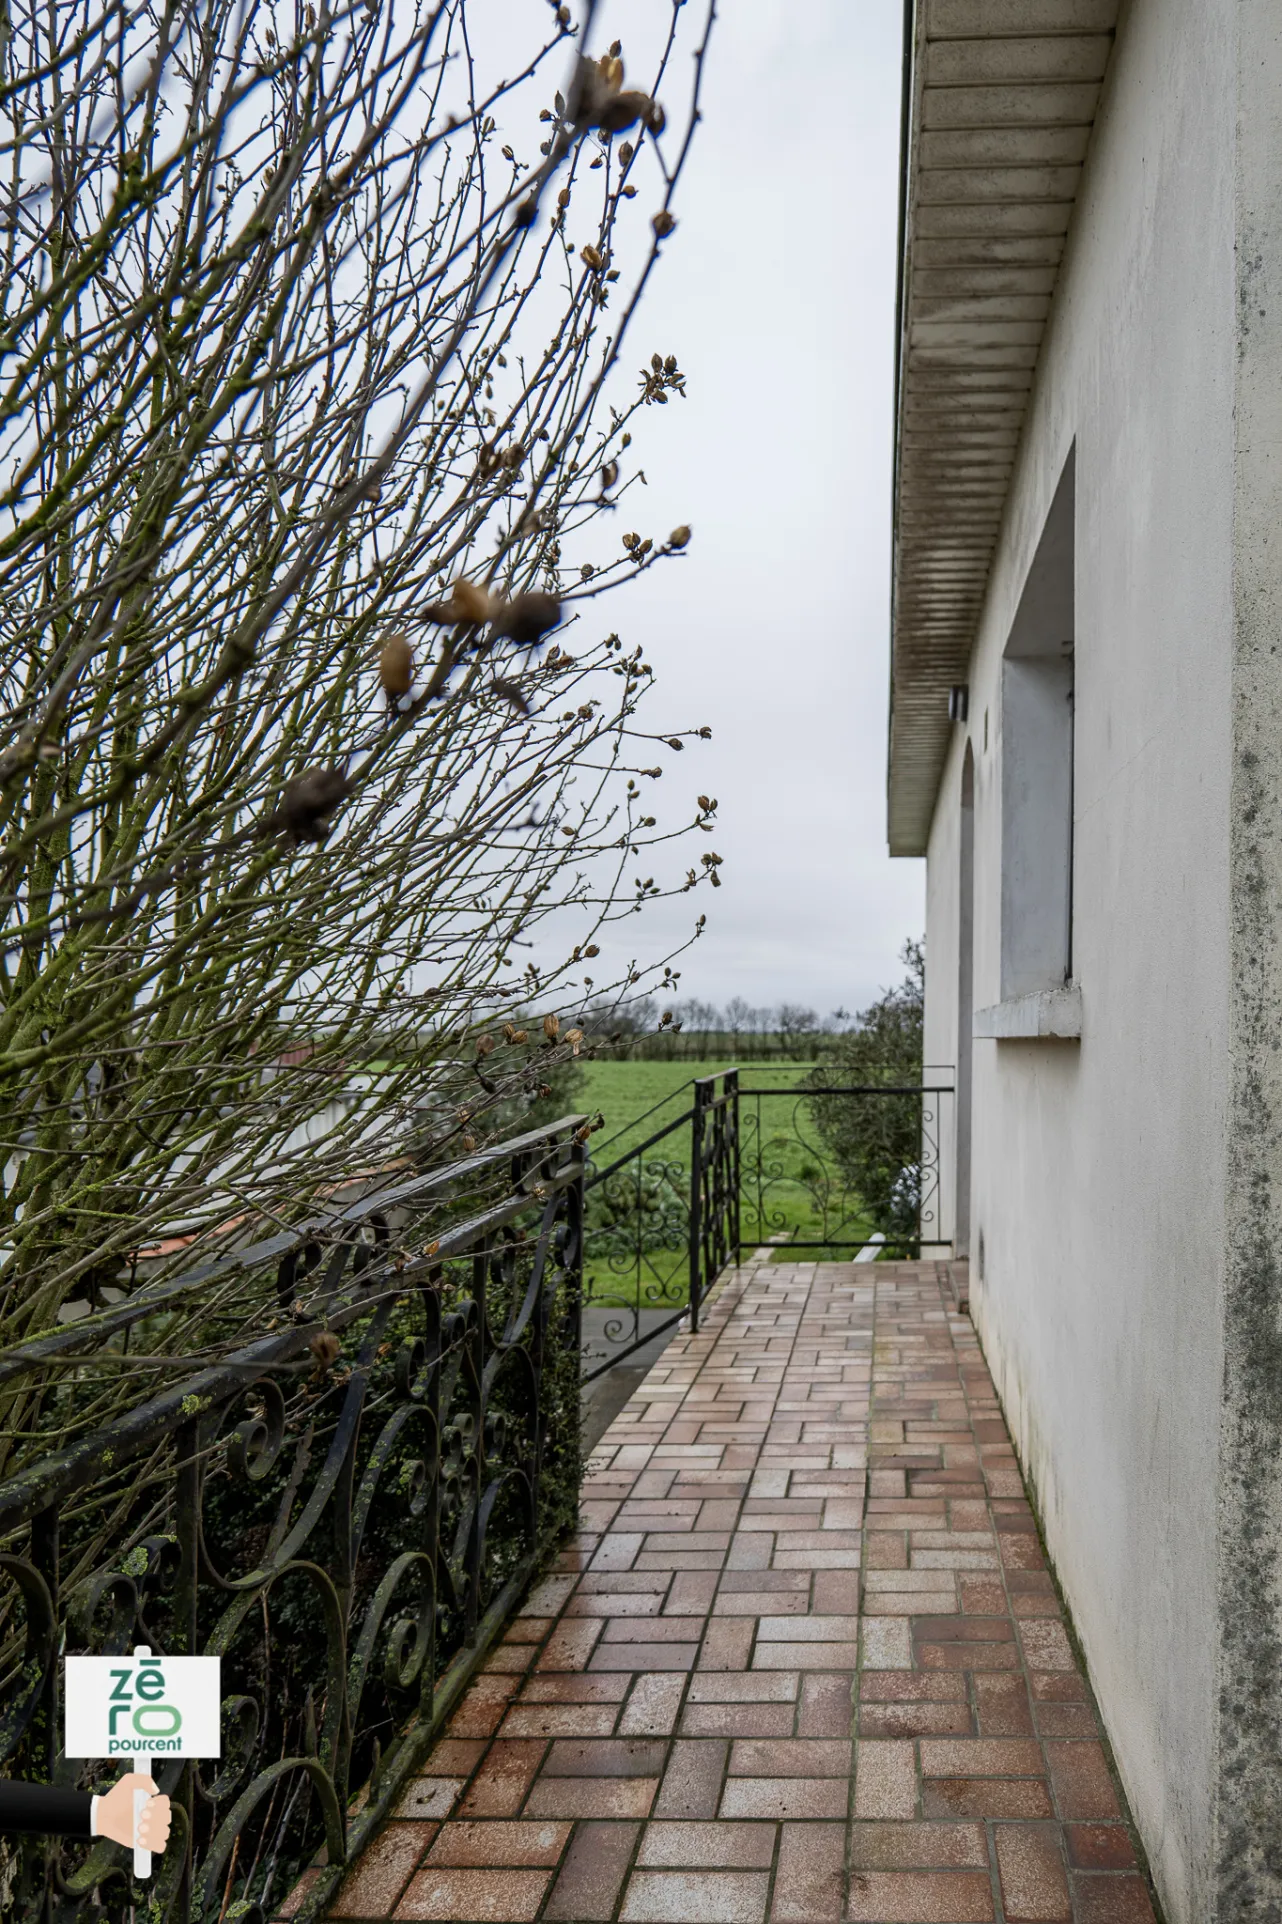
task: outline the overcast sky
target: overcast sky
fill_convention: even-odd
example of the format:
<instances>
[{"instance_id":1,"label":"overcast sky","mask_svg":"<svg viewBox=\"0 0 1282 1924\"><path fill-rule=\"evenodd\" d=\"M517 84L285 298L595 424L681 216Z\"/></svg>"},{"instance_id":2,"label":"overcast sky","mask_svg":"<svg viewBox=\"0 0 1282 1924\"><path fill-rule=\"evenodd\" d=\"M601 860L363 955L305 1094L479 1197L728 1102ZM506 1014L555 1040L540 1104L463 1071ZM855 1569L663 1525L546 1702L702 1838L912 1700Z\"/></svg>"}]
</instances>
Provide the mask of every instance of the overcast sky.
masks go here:
<instances>
[{"instance_id":1,"label":"overcast sky","mask_svg":"<svg viewBox=\"0 0 1282 1924\"><path fill-rule=\"evenodd\" d=\"M722 887L652 905L605 943L596 981L608 982L630 953L653 961L685 939L699 909L710 917L704 935L682 960L682 995L856 1010L903 973L899 949L924 927L924 864L888 859L885 836L890 510L902 7L889 0L722 0L706 75L702 122L676 204L678 230L666 244L615 376L633 394L637 370L655 350L678 355L689 398L642 414L628 460L643 466L649 487L626 494L622 521L659 541L680 522L695 530L687 554L592 605L629 648L640 642L657 678L638 719L652 729L710 725L714 740L661 756L668 773L645 798L665 826L683 817L699 791L719 798L718 831L647 859L644 872L669 881L711 846L723 857ZM656 0L601 0L591 52L620 37L631 83L644 85L670 12ZM669 142L684 121L704 0L688 0L684 42L659 92L669 107ZM530 0L483 0L485 54L503 63L528 33ZM642 228L651 208L639 197L629 218ZM594 536L584 555L602 561Z\"/></svg>"},{"instance_id":2,"label":"overcast sky","mask_svg":"<svg viewBox=\"0 0 1282 1924\"><path fill-rule=\"evenodd\" d=\"M924 926L924 864L887 857L885 819L893 352L902 8L882 0L726 0L714 33L703 121L678 205L680 228L669 244L631 346L677 353L689 390L645 435L647 532L688 520L695 532L686 563L659 569L610 602L610 618L627 643L642 641L658 678L650 712L668 725L709 723L715 738L670 761L663 789L682 779L720 799L716 846L724 861L722 889L657 906L632 925L655 944L689 926L692 899L709 912L709 928L683 963L682 991L715 1000L802 1001L822 1011L860 1007L903 972L897 950ZM603 34L626 34L639 0L605 0Z\"/></svg>"}]
</instances>

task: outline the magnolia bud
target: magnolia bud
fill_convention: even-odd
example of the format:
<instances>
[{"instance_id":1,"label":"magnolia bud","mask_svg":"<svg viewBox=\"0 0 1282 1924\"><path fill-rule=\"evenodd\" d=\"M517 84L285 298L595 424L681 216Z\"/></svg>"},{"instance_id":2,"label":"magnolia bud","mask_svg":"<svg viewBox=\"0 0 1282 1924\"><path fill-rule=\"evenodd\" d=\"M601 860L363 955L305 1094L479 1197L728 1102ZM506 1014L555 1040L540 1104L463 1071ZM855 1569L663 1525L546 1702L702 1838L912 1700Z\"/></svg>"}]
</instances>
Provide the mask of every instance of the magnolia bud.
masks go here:
<instances>
[{"instance_id":1,"label":"magnolia bud","mask_svg":"<svg viewBox=\"0 0 1282 1924\"><path fill-rule=\"evenodd\" d=\"M690 526L683 524L674 529L669 537L669 547L678 550L682 549L690 542L692 530Z\"/></svg>"},{"instance_id":2,"label":"magnolia bud","mask_svg":"<svg viewBox=\"0 0 1282 1924\"><path fill-rule=\"evenodd\" d=\"M561 620L561 604L558 598L543 591L529 590L518 595L495 615L495 636L509 639L521 646L533 646Z\"/></svg>"},{"instance_id":3,"label":"magnolia bud","mask_svg":"<svg viewBox=\"0 0 1282 1924\"><path fill-rule=\"evenodd\" d=\"M492 598L486 589L461 577L454 582L451 593L452 602L458 620L479 624L488 619L491 611Z\"/></svg>"},{"instance_id":4,"label":"magnolia bud","mask_svg":"<svg viewBox=\"0 0 1282 1924\"><path fill-rule=\"evenodd\" d=\"M398 634L389 637L382 649L379 660L379 671L381 684L391 703L408 692L413 681L413 652L405 635Z\"/></svg>"},{"instance_id":5,"label":"magnolia bud","mask_svg":"<svg viewBox=\"0 0 1282 1924\"><path fill-rule=\"evenodd\" d=\"M622 132L644 118L648 124L649 118L656 110L653 102L644 93L633 91L612 93L596 107L595 124L603 133L610 134Z\"/></svg>"}]
</instances>

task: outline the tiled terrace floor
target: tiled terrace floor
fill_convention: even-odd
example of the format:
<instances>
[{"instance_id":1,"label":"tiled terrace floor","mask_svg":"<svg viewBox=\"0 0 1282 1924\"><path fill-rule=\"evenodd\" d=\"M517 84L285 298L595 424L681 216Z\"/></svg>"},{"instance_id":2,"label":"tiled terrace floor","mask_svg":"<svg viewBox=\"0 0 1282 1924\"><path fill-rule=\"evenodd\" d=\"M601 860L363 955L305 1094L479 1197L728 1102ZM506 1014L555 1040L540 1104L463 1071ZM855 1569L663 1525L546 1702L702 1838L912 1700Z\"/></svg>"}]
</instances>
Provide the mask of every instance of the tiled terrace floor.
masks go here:
<instances>
[{"instance_id":1,"label":"tiled terrace floor","mask_svg":"<svg viewBox=\"0 0 1282 1924\"><path fill-rule=\"evenodd\" d=\"M973 1920L1077 1920L1079 1924L1151 1924L1153 1913L986 1368L967 1319L947 1311L934 1264L749 1266L731 1274L698 1335L674 1343L607 1432L590 1463L578 1540L534 1594L464 1701L401 1812L344 1882L334 1918L649 1924L969 1924Z\"/></svg>"}]
</instances>

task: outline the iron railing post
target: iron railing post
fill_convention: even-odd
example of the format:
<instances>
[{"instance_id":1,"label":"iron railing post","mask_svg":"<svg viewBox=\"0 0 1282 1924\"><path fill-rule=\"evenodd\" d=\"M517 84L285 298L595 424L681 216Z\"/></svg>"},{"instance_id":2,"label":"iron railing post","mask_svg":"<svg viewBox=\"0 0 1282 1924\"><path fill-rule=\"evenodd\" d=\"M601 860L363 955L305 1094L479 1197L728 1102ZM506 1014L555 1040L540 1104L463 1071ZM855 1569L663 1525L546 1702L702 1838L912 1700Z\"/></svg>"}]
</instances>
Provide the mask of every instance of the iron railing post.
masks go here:
<instances>
[{"instance_id":1,"label":"iron railing post","mask_svg":"<svg viewBox=\"0 0 1282 1924\"><path fill-rule=\"evenodd\" d=\"M692 1117L691 1184L690 1195L688 1260L691 1333L697 1333L703 1279L702 1244L703 1159L704 1149L705 1120L712 1084L709 1079L696 1079L694 1083L694 1101Z\"/></svg>"},{"instance_id":2,"label":"iron railing post","mask_svg":"<svg viewBox=\"0 0 1282 1924\"><path fill-rule=\"evenodd\" d=\"M568 1218L564 1235L563 1266L572 1305L571 1323L573 1348L576 1354L581 1353L584 1267L584 1192L587 1158L587 1150L582 1143L572 1140L568 1150L568 1159L575 1172L573 1180L567 1192Z\"/></svg>"},{"instance_id":3,"label":"iron railing post","mask_svg":"<svg viewBox=\"0 0 1282 1924\"><path fill-rule=\"evenodd\" d=\"M739 1072L737 1067L727 1072L724 1079L731 1133L728 1209L728 1253L732 1251L734 1266L739 1267L741 1246L740 1227L740 1184L741 1178L740 1135Z\"/></svg>"}]
</instances>

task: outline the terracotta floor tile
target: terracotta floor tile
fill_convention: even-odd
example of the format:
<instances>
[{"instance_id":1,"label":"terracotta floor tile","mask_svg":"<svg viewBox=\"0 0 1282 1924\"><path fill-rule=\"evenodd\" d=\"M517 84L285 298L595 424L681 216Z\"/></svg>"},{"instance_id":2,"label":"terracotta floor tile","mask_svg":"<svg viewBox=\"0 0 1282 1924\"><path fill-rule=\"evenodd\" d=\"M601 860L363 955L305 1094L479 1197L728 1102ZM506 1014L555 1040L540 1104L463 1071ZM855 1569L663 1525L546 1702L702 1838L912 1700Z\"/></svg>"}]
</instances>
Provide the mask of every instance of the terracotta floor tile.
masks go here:
<instances>
[{"instance_id":1,"label":"terracotta floor tile","mask_svg":"<svg viewBox=\"0 0 1282 1924\"><path fill-rule=\"evenodd\" d=\"M673 1744L654 1812L656 1818L696 1820L715 1818L730 1745L725 1740L688 1740L681 1738Z\"/></svg>"},{"instance_id":2,"label":"terracotta floor tile","mask_svg":"<svg viewBox=\"0 0 1282 1924\"><path fill-rule=\"evenodd\" d=\"M602 1620L588 1618L564 1618L549 1639L537 1661L539 1671L572 1671L584 1669L604 1627Z\"/></svg>"},{"instance_id":3,"label":"terracotta floor tile","mask_svg":"<svg viewBox=\"0 0 1282 1924\"><path fill-rule=\"evenodd\" d=\"M518 1704L508 1709L499 1732L501 1738L606 1737L613 1731L618 1712L616 1705Z\"/></svg>"},{"instance_id":4,"label":"terracotta floor tile","mask_svg":"<svg viewBox=\"0 0 1282 1924\"><path fill-rule=\"evenodd\" d=\"M664 1766L668 1746L660 1740L632 1739L602 1740L559 1739L553 1742L543 1765L543 1777L656 1777Z\"/></svg>"},{"instance_id":5,"label":"terracotta floor tile","mask_svg":"<svg viewBox=\"0 0 1282 1924\"><path fill-rule=\"evenodd\" d=\"M624 1670L610 1673L535 1674L526 1681L520 1692L518 1703L620 1704L627 1695L633 1680L632 1672Z\"/></svg>"},{"instance_id":6,"label":"terracotta floor tile","mask_svg":"<svg viewBox=\"0 0 1282 1924\"><path fill-rule=\"evenodd\" d=\"M922 1773L924 1777L983 1776L1043 1776L1046 1770L1041 1746L1030 1739L923 1739L920 1748ZM1099 1813L1090 1811L1075 1814L1092 1816Z\"/></svg>"},{"instance_id":7,"label":"terracotta floor tile","mask_svg":"<svg viewBox=\"0 0 1282 1924\"><path fill-rule=\"evenodd\" d=\"M448 1816L457 1801L465 1780L461 1778L424 1778L412 1779L396 1805L393 1813L396 1818L411 1819L439 1819Z\"/></svg>"},{"instance_id":8,"label":"terracotta floor tile","mask_svg":"<svg viewBox=\"0 0 1282 1924\"><path fill-rule=\"evenodd\" d=\"M765 1873L725 1871L637 1871L630 1878L620 1916L621 1924L763 1924L770 1880Z\"/></svg>"},{"instance_id":9,"label":"terracotta floor tile","mask_svg":"<svg viewBox=\"0 0 1282 1924\"><path fill-rule=\"evenodd\" d=\"M837 1924L841 1916L845 1842L843 1825L818 1822L814 1823L785 1823L782 1828L770 1918L772 1924Z\"/></svg>"},{"instance_id":10,"label":"terracotta floor tile","mask_svg":"<svg viewBox=\"0 0 1282 1924\"><path fill-rule=\"evenodd\" d=\"M985 1737L1033 1735L1034 1722L1027 1689L1023 1677L1017 1674L990 1674L976 1674L973 1684L979 1733Z\"/></svg>"},{"instance_id":11,"label":"terracotta floor tile","mask_svg":"<svg viewBox=\"0 0 1282 1924\"><path fill-rule=\"evenodd\" d=\"M1070 1824L1063 1827L1069 1863L1077 1868L1096 1870L1126 1870L1134 1867L1135 1857L1130 1835L1122 1824Z\"/></svg>"},{"instance_id":12,"label":"terracotta floor tile","mask_svg":"<svg viewBox=\"0 0 1282 1924\"><path fill-rule=\"evenodd\" d=\"M1072 1877L1074 1913L1077 1924L1155 1924L1155 1913L1144 1881L1137 1875L1078 1874Z\"/></svg>"},{"instance_id":13,"label":"terracotta floor tile","mask_svg":"<svg viewBox=\"0 0 1282 1924\"><path fill-rule=\"evenodd\" d=\"M717 1673L699 1672L690 1679L686 1697L686 1703L759 1702L792 1702L798 1697L800 1680L797 1673L764 1673L755 1672Z\"/></svg>"},{"instance_id":14,"label":"terracotta floor tile","mask_svg":"<svg viewBox=\"0 0 1282 1924\"><path fill-rule=\"evenodd\" d=\"M1066 1630L1061 1622L1043 1618L1020 1619L1019 1626L1019 1637L1028 1668L1046 1671L1075 1671L1076 1664Z\"/></svg>"},{"instance_id":15,"label":"terracotta floor tile","mask_svg":"<svg viewBox=\"0 0 1282 1924\"><path fill-rule=\"evenodd\" d=\"M566 1612L566 1621L581 1617L622 1617L653 1618L659 1615L664 1602L664 1589L653 1588L642 1591L625 1591L620 1593L597 1591L588 1592L573 1598Z\"/></svg>"},{"instance_id":16,"label":"terracotta floor tile","mask_svg":"<svg viewBox=\"0 0 1282 1924\"><path fill-rule=\"evenodd\" d=\"M1077 1672L1029 1672L1030 1695L1036 1702L1086 1702L1087 1694L1084 1681Z\"/></svg>"},{"instance_id":17,"label":"terracotta floor tile","mask_svg":"<svg viewBox=\"0 0 1282 1924\"><path fill-rule=\"evenodd\" d=\"M1000 1824L994 1827L1004 1914L1009 1924L1071 1924L1072 1909L1057 1826Z\"/></svg>"},{"instance_id":18,"label":"terracotta floor tile","mask_svg":"<svg viewBox=\"0 0 1282 1924\"><path fill-rule=\"evenodd\" d=\"M648 1815L659 1781L651 1778L612 1779L606 1778L542 1778L534 1785L525 1804L524 1813L529 1818L639 1818Z\"/></svg>"},{"instance_id":19,"label":"terracotta floor tile","mask_svg":"<svg viewBox=\"0 0 1282 1924\"><path fill-rule=\"evenodd\" d=\"M908 1619L865 1617L862 1624L863 1666L865 1670L894 1669L909 1669L914 1661Z\"/></svg>"},{"instance_id":20,"label":"terracotta floor tile","mask_svg":"<svg viewBox=\"0 0 1282 1924\"><path fill-rule=\"evenodd\" d=\"M844 1672L810 1673L803 1676L797 1728L800 1737L848 1739L851 1735L854 1721L853 1674Z\"/></svg>"},{"instance_id":21,"label":"terracotta floor tile","mask_svg":"<svg viewBox=\"0 0 1282 1924\"><path fill-rule=\"evenodd\" d=\"M781 1775L850 1778L852 1764L852 1745L849 1741L820 1739L762 1740L743 1739L732 1743L728 1774L735 1776Z\"/></svg>"},{"instance_id":22,"label":"terracotta floor tile","mask_svg":"<svg viewBox=\"0 0 1282 1924\"><path fill-rule=\"evenodd\" d=\"M450 1777L466 1777L480 1762L489 1746L485 1739L464 1739L444 1738L434 1746L428 1757L424 1770L424 1775Z\"/></svg>"},{"instance_id":23,"label":"terracotta floor tile","mask_svg":"<svg viewBox=\"0 0 1282 1924\"><path fill-rule=\"evenodd\" d=\"M417 1872L392 1916L397 1920L447 1921L451 1924L527 1924L536 1917L552 1873L538 1870L442 1869Z\"/></svg>"},{"instance_id":24,"label":"terracotta floor tile","mask_svg":"<svg viewBox=\"0 0 1282 1924\"><path fill-rule=\"evenodd\" d=\"M1065 1820L1116 1819L1121 1813L1103 1749L1099 1743L1048 1741L1044 1746L1059 1816Z\"/></svg>"},{"instance_id":25,"label":"terracotta floor tile","mask_svg":"<svg viewBox=\"0 0 1282 1924\"><path fill-rule=\"evenodd\" d=\"M681 1736L692 1737L718 1736L754 1738L786 1738L792 1735L797 1712L793 1702L780 1703L718 1704L687 1703L682 1713L680 1728Z\"/></svg>"},{"instance_id":26,"label":"terracotta floor tile","mask_svg":"<svg viewBox=\"0 0 1282 1924\"><path fill-rule=\"evenodd\" d=\"M620 1645L687 1644L696 1642L703 1634L705 1620L701 1617L677 1616L640 1620L626 1616L612 1618L605 1624L602 1645Z\"/></svg>"},{"instance_id":27,"label":"terracotta floor tile","mask_svg":"<svg viewBox=\"0 0 1282 1924\"><path fill-rule=\"evenodd\" d=\"M1098 1738L1099 1729L1095 1713L1089 1704L1069 1703L1038 1703L1036 1715L1036 1727L1039 1735L1044 1738Z\"/></svg>"},{"instance_id":28,"label":"terracotta floor tile","mask_svg":"<svg viewBox=\"0 0 1282 1924\"><path fill-rule=\"evenodd\" d=\"M546 1919L570 1924L593 1924L612 1919L641 1827L638 1823L586 1822L575 1826L573 1839L545 1912Z\"/></svg>"},{"instance_id":29,"label":"terracotta floor tile","mask_svg":"<svg viewBox=\"0 0 1282 1924\"><path fill-rule=\"evenodd\" d=\"M388 1917L437 1831L435 1823L393 1822L384 1828L362 1855L358 1864L343 1881L331 1906L331 1915L337 1918L364 1919L382 1919Z\"/></svg>"},{"instance_id":30,"label":"terracotta floor tile","mask_svg":"<svg viewBox=\"0 0 1282 1924\"><path fill-rule=\"evenodd\" d=\"M458 1815L471 1818L512 1816L518 1812L548 1748L546 1741L535 1739L499 1739L491 1747L481 1768L473 1779L459 1805Z\"/></svg>"},{"instance_id":31,"label":"terracotta floor tile","mask_svg":"<svg viewBox=\"0 0 1282 1924\"><path fill-rule=\"evenodd\" d=\"M859 1716L859 1738L886 1738L937 1735L968 1736L972 1734L972 1714L966 1704L926 1703L863 1704Z\"/></svg>"},{"instance_id":32,"label":"terracotta floor tile","mask_svg":"<svg viewBox=\"0 0 1282 1924\"><path fill-rule=\"evenodd\" d=\"M559 1862L571 1835L571 1824L561 1823L495 1820L449 1822L442 1826L426 1858L426 1866L507 1867L553 1867Z\"/></svg>"},{"instance_id":33,"label":"terracotta floor tile","mask_svg":"<svg viewBox=\"0 0 1282 1924\"><path fill-rule=\"evenodd\" d=\"M870 1741L861 1739L855 1750L855 1787L854 1810L857 1818L911 1819L917 1812L917 1781L914 1745L909 1741Z\"/></svg>"},{"instance_id":34,"label":"terracotta floor tile","mask_svg":"<svg viewBox=\"0 0 1282 1924\"><path fill-rule=\"evenodd\" d=\"M958 1924L985 1924L994 1917L991 1884L987 1874L964 1872L889 1873L852 1872L848 1916L853 1924Z\"/></svg>"},{"instance_id":35,"label":"terracotta floor tile","mask_svg":"<svg viewBox=\"0 0 1282 1924\"><path fill-rule=\"evenodd\" d=\"M864 1670L859 1680L859 1700L861 1705L871 1702L912 1702L935 1701L965 1704L967 1700L967 1682L961 1675Z\"/></svg>"},{"instance_id":36,"label":"terracotta floor tile","mask_svg":"<svg viewBox=\"0 0 1282 1924\"><path fill-rule=\"evenodd\" d=\"M762 1818L780 1821L816 1818L836 1819L846 1816L849 1794L848 1780L841 1778L738 1777L726 1779L718 1815L727 1819Z\"/></svg>"},{"instance_id":37,"label":"terracotta floor tile","mask_svg":"<svg viewBox=\"0 0 1282 1924\"><path fill-rule=\"evenodd\" d=\"M773 1861L777 1829L773 1823L735 1822L674 1822L655 1820L646 1826L636 1861L639 1868L769 1869Z\"/></svg>"},{"instance_id":38,"label":"terracotta floor tile","mask_svg":"<svg viewBox=\"0 0 1282 1924\"><path fill-rule=\"evenodd\" d=\"M800 1641L759 1641L753 1654L753 1669L783 1669L805 1671L855 1670L858 1660L858 1645L854 1642Z\"/></svg>"},{"instance_id":39,"label":"terracotta floor tile","mask_svg":"<svg viewBox=\"0 0 1282 1924\"><path fill-rule=\"evenodd\" d=\"M985 1779L954 1778L928 1780L922 1787L922 1813L924 1817L942 1817L1043 1819L1054 1815L1048 1784L1038 1779Z\"/></svg>"},{"instance_id":40,"label":"terracotta floor tile","mask_svg":"<svg viewBox=\"0 0 1282 1924\"><path fill-rule=\"evenodd\" d=\"M853 1870L889 1870L952 1868L988 1868L988 1847L982 1824L923 1822L856 1822L851 1828L850 1861Z\"/></svg>"},{"instance_id":41,"label":"terracotta floor tile","mask_svg":"<svg viewBox=\"0 0 1282 1924\"><path fill-rule=\"evenodd\" d=\"M674 1731L680 1711L686 1682L681 1673L657 1673L638 1677L619 1722L618 1730L621 1736L668 1736Z\"/></svg>"},{"instance_id":42,"label":"terracotta floor tile","mask_svg":"<svg viewBox=\"0 0 1282 1924\"><path fill-rule=\"evenodd\" d=\"M623 1665L639 1671L688 1671L693 1667L699 1647L696 1643L656 1642L649 1641L631 1643L613 1642L597 1648L590 1659L591 1671L614 1671Z\"/></svg>"},{"instance_id":43,"label":"terracotta floor tile","mask_svg":"<svg viewBox=\"0 0 1282 1924\"><path fill-rule=\"evenodd\" d=\"M462 1739L488 1738L499 1727L506 1705L506 1696L500 1699L474 1685L465 1695L458 1708L450 1718L447 1728L450 1736ZM513 1678L511 1682L514 1691L518 1680Z\"/></svg>"}]
</instances>

